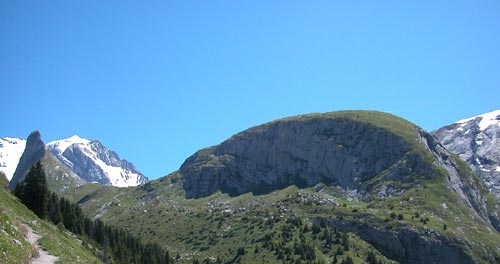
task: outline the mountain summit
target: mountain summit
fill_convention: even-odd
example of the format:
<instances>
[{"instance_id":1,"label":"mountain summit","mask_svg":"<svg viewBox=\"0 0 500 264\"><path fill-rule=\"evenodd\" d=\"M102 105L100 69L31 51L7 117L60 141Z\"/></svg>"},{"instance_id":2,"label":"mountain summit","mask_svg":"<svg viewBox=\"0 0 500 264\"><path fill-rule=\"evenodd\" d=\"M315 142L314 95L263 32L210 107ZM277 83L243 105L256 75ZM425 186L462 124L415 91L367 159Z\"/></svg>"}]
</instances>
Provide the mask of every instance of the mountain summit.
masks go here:
<instances>
[{"instance_id":1,"label":"mountain summit","mask_svg":"<svg viewBox=\"0 0 500 264\"><path fill-rule=\"evenodd\" d=\"M125 160L120 159L117 153L109 150L101 143L96 140L89 140L75 135L69 138L51 142L45 145L41 138L40 132L34 131L29 136L27 140L19 138L9 138L11 137L0 138L0 171L4 172L5 176L10 182L10 188L14 188L16 183L23 179L32 164L41 159L47 172L53 172L48 179L49 184L54 191L60 191L64 190L70 186L78 186L90 182L96 182L101 184L122 187L136 186L149 180L137 170L133 164ZM68 182L63 182L65 178Z\"/></svg>"},{"instance_id":2,"label":"mountain summit","mask_svg":"<svg viewBox=\"0 0 500 264\"><path fill-rule=\"evenodd\" d=\"M311 186L321 182L364 192L369 185L365 183L376 176L383 178L402 178L407 176L398 172L406 169L395 163L400 160L410 158L409 162L415 163L415 157L406 155L412 145L395 133L388 133L387 129L366 121L363 117L384 118L386 125L402 131L402 126L409 126L408 130L415 129L398 118L381 113L357 112L346 111L331 113L306 115L282 119L249 129L236 135L217 146L201 150L191 157L181 166L180 171L185 177L185 189L188 197L197 197L209 195L217 190L235 195L251 191L257 193L270 191L290 185ZM420 135L416 133L413 140L419 140Z\"/></svg>"},{"instance_id":3,"label":"mountain summit","mask_svg":"<svg viewBox=\"0 0 500 264\"><path fill-rule=\"evenodd\" d=\"M431 132L448 150L455 153L463 160L469 164L482 179L493 194L500 199L500 110L496 110L491 112L461 120Z\"/></svg>"},{"instance_id":4,"label":"mountain summit","mask_svg":"<svg viewBox=\"0 0 500 264\"><path fill-rule=\"evenodd\" d=\"M18 163L14 174L9 184L9 189L14 189L16 185L19 181L22 181L29 171L32 165L38 161L41 161L48 176L47 181L52 190L56 192L61 192L71 187L80 186L88 182L81 178L61 163L47 148L41 138L41 134L37 131L33 131L28 137L24 151L23 151Z\"/></svg>"},{"instance_id":5,"label":"mountain summit","mask_svg":"<svg viewBox=\"0 0 500 264\"><path fill-rule=\"evenodd\" d=\"M55 141L46 144L50 151L63 163L82 178L89 182L93 182L120 187L136 186L149 180L138 171L132 163L122 159L114 152L109 150L100 142L96 140L89 140L75 135L69 138Z\"/></svg>"},{"instance_id":6,"label":"mountain summit","mask_svg":"<svg viewBox=\"0 0 500 264\"><path fill-rule=\"evenodd\" d=\"M341 111L322 114L311 114L282 119L249 129L237 134L219 145L199 151L185 161L179 170L184 178L184 187L188 198L207 196L218 191L236 195L251 192L256 194L269 192L292 185L304 187L322 183L356 191L363 200L369 200L402 194L409 189L418 187L424 181L437 179L443 177L441 170L446 171L449 188L457 192L464 202L479 212L485 218L483 201L479 194L480 186L476 186L472 175L461 177L467 171L460 171L457 164L447 152L435 142L432 136L415 125L403 119L389 114L372 111Z\"/></svg>"}]
</instances>

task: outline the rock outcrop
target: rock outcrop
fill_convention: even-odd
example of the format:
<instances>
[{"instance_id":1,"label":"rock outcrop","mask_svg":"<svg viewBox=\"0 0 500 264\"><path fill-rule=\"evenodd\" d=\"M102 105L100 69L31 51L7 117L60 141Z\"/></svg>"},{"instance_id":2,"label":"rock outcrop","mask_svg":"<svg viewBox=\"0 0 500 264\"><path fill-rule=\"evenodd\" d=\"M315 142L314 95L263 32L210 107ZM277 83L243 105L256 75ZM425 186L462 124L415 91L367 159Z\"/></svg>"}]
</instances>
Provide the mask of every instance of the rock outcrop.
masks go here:
<instances>
[{"instance_id":1,"label":"rock outcrop","mask_svg":"<svg viewBox=\"0 0 500 264\"><path fill-rule=\"evenodd\" d=\"M27 140L25 149L20 159L14 175L9 184L9 189L14 189L16 185L19 181L22 181L29 171L32 165L38 161L41 161L47 176L47 180L50 190L56 192L61 192L72 186L74 187L86 184L87 182L74 173L57 159L47 148L41 138L40 132L34 131L29 136Z\"/></svg>"},{"instance_id":2,"label":"rock outcrop","mask_svg":"<svg viewBox=\"0 0 500 264\"><path fill-rule=\"evenodd\" d=\"M320 182L352 189L364 189L364 183L368 180L384 171L392 177L406 177L394 171L400 169L395 163L403 158L410 148L407 142L398 136L373 125L340 117L338 118L313 118L305 120L284 120L253 128L236 135L217 146L201 150L185 161L180 170L185 179L184 186L188 197L199 197L209 195L219 190L235 195L247 192L261 193L295 184L299 186L311 186Z\"/></svg>"},{"instance_id":3,"label":"rock outcrop","mask_svg":"<svg viewBox=\"0 0 500 264\"><path fill-rule=\"evenodd\" d=\"M217 191L237 195L247 192L264 193L294 184L298 186L312 186L320 182L358 191L366 199L375 196L397 195L417 184L422 179L437 177L439 173L434 164L440 161L440 165L453 174L449 178L455 182L449 186L456 188L465 201L477 210L483 208L483 202L471 193L472 186L458 176L456 165L451 163L445 149L437 151L437 144L430 135L409 122L388 114L368 111L344 111L335 113L307 115L279 120L249 129L234 136L219 145L201 150L186 160L179 170L184 180L183 184L188 198L207 196Z\"/></svg>"},{"instance_id":4,"label":"rock outcrop","mask_svg":"<svg viewBox=\"0 0 500 264\"><path fill-rule=\"evenodd\" d=\"M380 251L386 256L402 263L422 264L433 263L443 263L472 264L476 262L459 247L460 241L453 241L429 229L426 237L422 236L417 230L410 228L403 228L397 232L386 228L379 228L360 222L355 222L329 218L330 219L315 219L316 222L322 222L339 230L345 232L352 232L358 235Z\"/></svg>"},{"instance_id":5,"label":"rock outcrop","mask_svg":"<svg viewBox=\"0 0 500 264\"><path fill-rule=\"evenodd\" d=\"M26 146L24 151L20 159L17 167L11 180L9 184L9 189L14 189L17 182L22 181L28 172L31 166L38 161L42 159L46 152L45 145L41 139L41 135L39 131L33 131L28 137L26 142Z\"/></svg>"},{"instance_id":6,"label":"rock outcrop","mask_svg":"<svg viewBox=\"0 0 500 264\"><path fill-rule=\"evenodd\" d=\"M459 121L431 132L448 150L458 155L464 161L473 168L493 194L500 200L500 110L499 110Z\"/></svg>"},{"instance_id":7,"label":"rock outcrop","mask_svg":"<svg viewBox=\"0 0 500 264\"><path fill-rule=\"evenodd\" d=\"M111 185L119 187L123 187L136 186L148 182L148 179L136 169L134 165L126 160L121 159L116 152L107 149L101 142L94 140L88 140L75 135L70 138L51 142L47 146L54 155L80 177L89 182L95 182L106 185Z\"/></svg>"},{"instance_id":8,"label":"rock outcrop","mask_svg":"<svg viewBox=\"0 0 500 264\"><path fill-rule=\"evenodd\" d=\"M463 203L473 210L484 220L491 223L484 188L475 178L471 170L461 161L452 157L445 148L429 134L416 126L400 118L384 113L365 111L345 111L318 115L307 115L279 120L248 129L215 146L201 150L186 160L180 169L183 179L183 186L188 198L204 197L219 191L235 196L248 192L256 194L266 193L292 185L301 187L312 186L322 183L356 191L363 200L401 195L408 189L421 186L422 181L435 179L446 182L449 189L458 194Z\"/></svg>"}]
</instances>

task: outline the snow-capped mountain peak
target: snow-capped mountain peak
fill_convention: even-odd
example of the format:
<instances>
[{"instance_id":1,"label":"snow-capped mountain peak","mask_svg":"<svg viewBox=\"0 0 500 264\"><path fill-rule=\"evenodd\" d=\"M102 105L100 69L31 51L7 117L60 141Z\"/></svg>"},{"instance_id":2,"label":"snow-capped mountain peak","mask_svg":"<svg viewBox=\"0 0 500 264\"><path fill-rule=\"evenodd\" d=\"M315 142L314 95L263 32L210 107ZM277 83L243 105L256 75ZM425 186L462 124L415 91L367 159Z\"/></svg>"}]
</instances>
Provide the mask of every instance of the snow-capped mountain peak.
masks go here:
<instances>
[{"instance_id":1,"label":"snow-capped mountain peak","mask_svg":"<svg viewBox=\"0 0 500 264\"><path fill-rule=\"evenodd\" d=\"M26 145L26 140L19 138L5 137L0 139L0 169L5 175L10 182L13 176Z\"/></svg>"},{"instance_id":2,"label":"snow-capped mountain peak","mask_svg":"<svg viewBox=\"0 0 500 264\"><path fill-rule=\"evenodd\" d=\"M460 120L450 125L441 128L431 133L448 149L456 154L463 160L469 164L483 180L493 194L495 194L500 200L500 110L496 110L484 114Z\"/></svg>"},{"instance_id":3,"label":"snow-capped mountain peak","mask_svg":"<svg viewBox=\"0 0 500 264\"><path fill-rule=\"evenodd\" d=\"M54 141L47 144L48 147L52 149L56 149L61 153L62 153L73 144L86 145L88 145L91 141L87 139L82 138L77 135L73 135L72 137L65 139Z\"/></svg>"},{"instance_id":4,"label":"snow-capped mountain peak","mask_svg":"<svg viewBox=\"0 0 500 264\"><path fill-rule=\"evenodd\" d=\"M55 141L46 144L50 150L58 159L69 167L82 178L90 182L97 182L103 184L121 187L135 186L147 182L147 178L135 169L134 165L125 160L120 159L116 153L107 149L98 141L94 140L92 141L75 135L69 138Z\"/></svg>"},{"instance_id":5,"label":"snow-capped mountain peak","mask_svg":"<svg viewBox=\"0 0 500 264\"><path fill-rule=\"evenodd\" d=\"M483 131L487 128L492 125L500 126L500 110L494 110L494 111L468 118L457 121L456 124L462 124L464 125L469 122L476 119L480 118L479 127L481 131Z\"/></svg>"}]
</instances>

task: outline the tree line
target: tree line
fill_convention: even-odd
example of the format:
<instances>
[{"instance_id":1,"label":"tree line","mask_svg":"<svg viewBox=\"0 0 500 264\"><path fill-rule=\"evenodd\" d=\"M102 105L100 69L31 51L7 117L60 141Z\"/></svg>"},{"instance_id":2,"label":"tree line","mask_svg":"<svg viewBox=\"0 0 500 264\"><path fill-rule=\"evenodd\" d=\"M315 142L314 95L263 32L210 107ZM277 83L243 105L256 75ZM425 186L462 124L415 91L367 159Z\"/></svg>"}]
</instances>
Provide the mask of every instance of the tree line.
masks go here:
<instances>
[{"instance_id":1,"label":"tree line","mask_svg":"<svg viewBox=\"0 0 500 264\"><path fill-rule=\"evenodd\" d=\"M133 236L123 229L111 226L106 224L100 220L92 220L85 216L81 208L76 204L50 191L47 184L45 172L41 163L37 162L31 168L24 180L18 183L14 190L14 194L31 210L39 217L50 221L61 228L64 228L80 236L90 244L97 246L98 250L93 252L106 263L132 263L165 264L173 263L173 259L170 257L169 252L165 250L156 243L144 243L138 238Z\"/></svg>"}]
</instances>

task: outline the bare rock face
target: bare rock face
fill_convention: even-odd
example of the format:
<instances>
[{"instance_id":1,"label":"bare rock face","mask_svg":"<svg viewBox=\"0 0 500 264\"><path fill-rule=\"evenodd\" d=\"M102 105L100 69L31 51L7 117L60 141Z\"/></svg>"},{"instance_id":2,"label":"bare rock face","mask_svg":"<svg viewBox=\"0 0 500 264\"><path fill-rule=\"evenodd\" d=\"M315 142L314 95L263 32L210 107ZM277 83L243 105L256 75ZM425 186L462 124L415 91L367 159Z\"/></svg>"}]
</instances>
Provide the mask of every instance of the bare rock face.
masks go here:
<instances>
[{"instance_id":1,"label":"bare rock face","mask_svg":"<svg viewBox=\"0 0 500 264\"><path fill-rule=\"evenodd\" d=\"M252 128L237 134L219 145L200 150L185 161L180 170L183 180L183 187L188 198L196 198L208 196L218 191L234 196L249 192L256 194L266 193L292 185L302 187L313 186L320 183L356 191L362 201L400 195L410 188L419 188L422 182L428 180L444 180L448 188L457 194L464 203L486 221L490 222L482 185L475 179L473 174L462 161L454 159L443 146L429 134L411 123L394 116L377 112L353 111L345 115L343 112L301 116L283 119Z\"/></svg>"},{"instance_id":2,"label":"bare rock face","mask_svg":"<svg viewBox=\"0 0 500 264\"><path fill-rule=\"evenodd\" d=\"M366 122L360 122L352 118L341 117L284 119L249 129L232 137L219 145L201 150L186 160L179 170L184 177L184 188L188 198L207 196L219 190L235 196L247 192L264 193L291 185L304 186L312 186L320 182L356 190L362 193L370 189L379 182L391 180L406 183L412 182L415 175L425 176L434 173L433 168L422 161L422 157L410 152L410 144L400 136L385 129ZM397 192L402 190L392 190Z\"/></svg>"},{"instance_id":3,"label":"bare rock face","mask_svg":"<svg viewBox=\"0 0 500 264\"><path fill-rule=\"evenodd\" d=\"M22 181L27 173L29 172L31 165L42 159L46 152L45 145L41 139L41 135L39 131L34 131L28 136L25 149L21 157L15 172L9 184L9 189L14 189L17 182Z\"/></svg>"},{"instance_id":4,"label":"bare rock face","mask_svg":"<svg viewBox=\"0 0 500 264\"><path fill-rule=\"evenodd\" d=\"M100 142L96 140L88 140L75 135L70 138L50 142L47 146L54 156L60 160L64 164L83 179L89 182L95 182L106 185L111 185L119 187L123 187L136 186L148 182L148 179L136 169L134 165L126 160L120 158L116 152L109 150Z\"/></svg>"},{"instance_id":5,"label":"bare rock face","mask_svg":"<svg viewBox=\"0 0 500 264\"><path fill-rule=\"evenodd\" d=\"M32 165L38 161L42 162L47 178L47 182L51 191L57 192L61 192L72 186L79 186L87 183L87 182L74 173L54 156L47 148L42 140L39 132L34 130L28 137L25 149L20 159L14 175L9 184L9 189L14 189L17 183L24 179Z\"/></svg>"},{"instance_id":6,"label":"bare rock face","mask_svg":"<svg viewBox=\"0 0 500 264\"><path fill-rule=\"evenodd\" d=\"M455 241L436 232L429 232L427 237L422 236L416 229L410 228L405 228L397 232L383 228L378 228L368 224L360 222L347 221L333 218L327 219L314 219L318 223L322 222L344 232L354 232L382 252L387 256L402 263L422 264L433 263L441 263L472 264L476 262L458 246L459 242Z\"/></svg>"},{"instance_id":7,"label":"bare rock face","mask_svg":"<svg viewBox=\"0 0 500 264\"><path fill-rule=\"evenodd\" d=\"M500 110L499 110L459 121L431 132L448 150L458 155L464 161L473 168L475 172L479 175L485 184L496 197L500 200Z\"/></svg>"}]
</instances>

